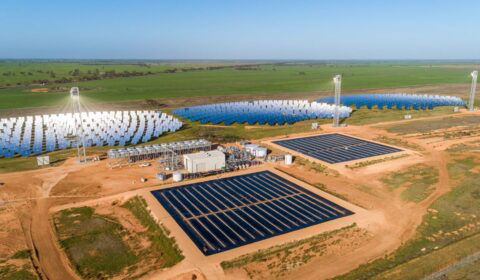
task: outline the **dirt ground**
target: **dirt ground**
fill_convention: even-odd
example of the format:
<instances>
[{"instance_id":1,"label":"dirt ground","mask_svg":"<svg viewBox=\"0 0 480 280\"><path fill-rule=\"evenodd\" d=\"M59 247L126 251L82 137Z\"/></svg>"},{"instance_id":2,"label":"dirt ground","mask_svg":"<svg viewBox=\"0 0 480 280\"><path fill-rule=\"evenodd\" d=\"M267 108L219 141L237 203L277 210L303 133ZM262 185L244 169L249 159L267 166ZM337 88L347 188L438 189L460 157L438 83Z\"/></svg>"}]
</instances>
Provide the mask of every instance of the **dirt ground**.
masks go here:
<instances>
[{"instance_id":1,"label":"dirt ground","mask_svg":"<svg viewBox=\"0 0 480 280\"><path fill-rule=\"evenodd\" d=\"M414 236L415 232L430 204L439 197L450 190L451 185L446 166L448 157L445 150L451 145L473 141L480 138L469 137L449 140L424 138L408 135L399 138L424 148L422 152L411 152L408 157L384 162L353 170L340 166L328 166L338 170L340 175L321 173L301 165L286 166L282 164L267 163L268 168L277 168L312 186L323 184L327 191L340 195L348 203L365 209L365 220L358 225L361 232L350 237L356 242L337 242L328 246L332 253L312 258L304 265L292 268L280 277L287 279L327 279L346 272L360 265L389 253ZM79 279L71 270L69 262L59 248L51 226L50 213L61 208L121 199L139 193L146 196L149 190L162 187L171 183L158 181L154 177L158 170L156 165L143 168L136 165L117 169L110 169L104 161L79 165L72 159L58 167L22 172L0 174L0 180L6 184L0 188L0 197L2 206L11 209L6 212L0 210L0 240L11 240L7 243L0 243L0 254L13 251L26 245L36 252L33 260L41 274L47 275L49 279ZM404 202L397 193L386 190L378 179L387 173L407 167L417 163L425 163L439 169L439 182L433 193L419 203ZM255 246L251 247L246 246L235 253L205 257L199 253L192 253L196 257L190 258L186 253L186 259L167 271L155 271L145 278L158 279L193 279L195 274L196 279L248 279L248 273L239 269L224 272L219 265L221 258L229 259L234 255L256 251ZM374 139L380 136L395 138L400 136L387 132L375 125L339 128L335 131L367 139ZM112 211L121 218L126 227L136 231L139 225L133 219L121 211L99 207L106 215ZM186 252L198 251L182 231L178 231L180 248ZM150 204L164 215L156 216L159 220L173 227L178 227L159 205ZM258 242L259 247L266 246L278 241L287 242L288 238L293 240L304 237L292 236ZM254 264L253 269L259 277L266 274L264 265ZM16 218L14 209L30 209L26 206L33 208ZM320 133L328 133L334 131L326 124ZM32 226L26 231L19 225L23 224ZM328 227L330 222L317 229L323 231ZM140 183L141 176L148 179L146 183ZM317 228L302 233L314 234Z\"/></svg>"}]
</instances>

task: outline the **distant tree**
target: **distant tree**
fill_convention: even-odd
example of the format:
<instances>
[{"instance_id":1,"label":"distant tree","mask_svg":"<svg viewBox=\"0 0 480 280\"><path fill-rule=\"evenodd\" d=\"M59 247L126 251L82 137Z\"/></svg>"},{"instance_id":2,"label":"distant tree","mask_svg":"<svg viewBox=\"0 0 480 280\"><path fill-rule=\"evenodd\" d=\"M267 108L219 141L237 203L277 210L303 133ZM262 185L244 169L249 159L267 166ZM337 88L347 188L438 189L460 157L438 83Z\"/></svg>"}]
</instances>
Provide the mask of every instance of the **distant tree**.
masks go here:
<instances>
[{"instance_id":1,"label":"distant tree","mask_svg":"<svg viewBox=\"0 0 480 280\"><path fill-rule=\"evenodd\" d=\"M303 72L299 72L299 75L304 75L302 76L306 75L306 73L302 71Z\"/></svg>"},{"instance_id":2,"label":"distant tree","mask_svg":"<svg viewBox=\"0 0 480 280\"><path fill-rule=\"evenodd\" d=\"M71 75L74 76L80 76L81 73L79 69L77 68L73 70Z\"/></svg>"}]
</instances>

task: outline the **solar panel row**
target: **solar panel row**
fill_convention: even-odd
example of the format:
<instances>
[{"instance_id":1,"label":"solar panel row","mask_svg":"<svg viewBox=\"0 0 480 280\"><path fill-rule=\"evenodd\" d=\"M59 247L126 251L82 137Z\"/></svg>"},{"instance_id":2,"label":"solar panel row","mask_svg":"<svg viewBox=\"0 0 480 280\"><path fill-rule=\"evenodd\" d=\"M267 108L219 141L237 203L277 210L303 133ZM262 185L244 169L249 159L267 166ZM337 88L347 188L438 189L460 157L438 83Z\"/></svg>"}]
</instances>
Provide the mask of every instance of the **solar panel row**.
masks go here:
<instances>
[{"instance_id":1,"label":"solar panel row","mask_svg":"<svg viewBox=\"0 0 480 280\"><path fill-rule=\"evenodd\" d=\"M284 147L301 153L306 155L332 164L335 163L343 162L381 155L398 152L403 150L392 147L340 134L327 134L316 136L292 139L288 140L274 141L274 143Z\"/></svg>"},{"instance_id":2,"label":"solar panel row","mask_svg":"<svg viewBox=\"0 0 480 280\"><path fill-rule=\"evenodd\" d=\"M268 171L226 178L161 190L151 192L205 255L210 255L295 230L353 214L354 213L328 200L308 191L293 183Z\"/></svg>"}]
</instances>

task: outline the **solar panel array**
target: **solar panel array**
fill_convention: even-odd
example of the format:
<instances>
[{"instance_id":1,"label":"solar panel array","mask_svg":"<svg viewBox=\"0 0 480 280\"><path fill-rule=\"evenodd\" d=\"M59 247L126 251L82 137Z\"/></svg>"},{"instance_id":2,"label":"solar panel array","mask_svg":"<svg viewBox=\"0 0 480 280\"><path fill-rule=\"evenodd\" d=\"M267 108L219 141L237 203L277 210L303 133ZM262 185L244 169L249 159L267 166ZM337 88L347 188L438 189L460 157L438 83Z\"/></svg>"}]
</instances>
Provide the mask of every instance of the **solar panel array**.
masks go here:
<instances>
[{"instance_id":1,"label":"solar panel array","mask_svg":"<svg viewBox=\"0 0 480 280\"><path fill-rule=\"evenodd\" d=\"M277 125L291 124L308 119L327 118L333 118L335 106L331 105L303 100L262 100L258 101L233 102L197 106L175 110L174 113L179 115L192 121L198 121L203 124L209 123L231 125L235 123L262 124ZM339 109L341 118L349 117L352 109L342 105Z\"/></svg>"},{"instance_id":2,"label":"solar panel array","mask_svg":"<svg viewBox=\"0 0 480 280\"><path fill-rule=\"evenodd\" d=\"M285 233L353 214L353 212L311 192L269 171L254 173L154 191L152 193L202 252L206 255L210 255Z\"/></svg>"},{"instance_id":3,"label":"solar panel array","mask_svg":"<svg viewBox=\"0 0 480 280\"><path fill-rule=\"evenodd\" d=\"M383 155L402 151L403 150L392 147L364 140L340 134L329 134L285 140L275 141L273 143L306 155L326 162L332 164L370 157Z\"/></svg>"},{"instance_id":4,"label":"solar panel array","mask_svg":"<svg viewBox=\"0 0 480 280\"><path fill-rule=\"evenodd\" d=\"M18 155L26 157L56 150L76 147L78 141L73 137L80 126L80 118L83 122L82 127L86 147L95 146L111 146L143 143L161 135L165 132L172 132L181 128L182 122L172 116L156 111L111 111L107 112L93 112L73 113L7 118L0 119L0 157L11 158Z\"/></svg>"},{"instance_id":5,"label":"solar panel array","mask_svg":"<svg viewBox=\"0 0 480 280\"><path fill-rule=\"evenodd\" d=\"M450 96L428 95L406 94L367 94L363 95L353 95L341 96L341 104L348 106L355 106L357 109L365 106L370 109L375 106L380 109L386 108L391 109L394 107L400 110L405 109L409 110L411 109L420 110L433 109L434 107L445 106L465 106L465 102L461 98ZM320 98L316 101L318 102L334 104L334 97Z\"/></svg>"}]
</instances>

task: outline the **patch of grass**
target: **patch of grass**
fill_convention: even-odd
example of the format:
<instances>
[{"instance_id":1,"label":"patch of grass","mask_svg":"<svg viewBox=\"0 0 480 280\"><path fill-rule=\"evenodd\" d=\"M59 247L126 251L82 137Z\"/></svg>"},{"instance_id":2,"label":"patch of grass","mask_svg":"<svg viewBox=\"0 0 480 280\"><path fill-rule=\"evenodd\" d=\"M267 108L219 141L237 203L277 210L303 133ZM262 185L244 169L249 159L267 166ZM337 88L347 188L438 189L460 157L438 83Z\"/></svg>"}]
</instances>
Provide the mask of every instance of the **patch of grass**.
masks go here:
<instances>
[{"instance_id":1,"label":"patch of grass","mask_svg":"<svg viewBox=\"0 0 480 280\"><path fill-rule=\"evenodd\" d=\"M442 248L432 251L428 254L421 256L399 266L393 270L390 270L377 276L373 279L385 279L392 280L396 279L400 280L405 279L422 279L425 275L429 275L435 272L439 269L447 266L465 257L480 251L480 234L476 234L476 235L460 240ZM478 266L475 270L475 264L471 267L467 267L458 271L447 274L451 276L458 275L464 275L476 271L480 273ZM452 278L448 277L444 279L476 279L474 278ZM476 263L480 265L479 261Z\"/></svg>"},{"instance_id":2,"label":"patch of grass","mask_svg":"<svg viewBox=\"0 0 480 280\"><path fill-rule=\"evenodd\" d=\"M467 279L472 280L478 279L480 274L480 260L478 260L468 265L462 267L458 269L451 271L446 274L446 279L451 280L463 280Z\"/></svg>"},{"instance_id":3,"label":"patch of grass","mask_svg":"<svg viewBox=\"0 0 480 280\"><path fill-rule=\"evenodd\" d=\"M321 242L337 234L341 231L349 229L356 227L356 224L351 224L351 225L335 230L319 234L308 238L279 245L274 246L267 249L257 251L257 252L241 256L232 260L220 262L223 269L229 269L241 267L246 265L250 263L262 261L266 259L271 256L278 255L282 253L287 253L291 250L304 244L311 243L316 243Z\"/></svg>"},{"instance_id":4,"label":"patch of grass","mask_svg":"<svg viewBox=\"0 0 480 280\"><path fill-rule=\"evenodd\" d=\"M455 144L449 147L447 150L449 153L454 154L470 152L480 152L480 146L478 142L476 141L472 142L469 142L465 143Z\"/></svg>"},{"instance_id":5,"label":"patch of grass","mask_svg":"<svg viewBox=\"0 0 480 280\"><path fill-rule=\"evenodd\" d=\"M347 164L344 166L350 169L355 169L364 167L372 165L379 163L402 158L409 156L406 154L400 154L402 155L391 156L383 158L371 160L369 160L357 162L353 164Z\"/></svg>"},{"instance_id":6,"label":"patch of grass","mask_svg":"<svg viewBox=\"0 0 480 280\"><path fill-rule=\"evenodd\" d=\"M5 266L1 266L0 269L0 279L5 280L34 280L39 279L30 271L30 267L27 265L20 267L21 268L11 265L7 265Z\"/></svg>"},{"instance_id":7,"label":"patch of grass","mask_svg":"<svg viewBox=\"0 0 480 280\"><path fill-rule=\"evenodd\" d=\"M401 139L388 137L384 136L380 136L374 139L375 141L399 147L407 148L408 149L418 151L424 151L424 148L419 145L412 143L409 142Z\"/></svg>"},{"instance_id":8,"label":"patch of grass","mask_svg":"<svg viewBox=\"0 0 480 280\"><path fill-rule=\"evenodd\" d=\"M480 125L480 116L465 116L463 117L449 117L431 120L421 120L389 126L387 127L387 131L395 133L404 134L421 133L425 133L441 129L445 129L458 126L463 126Z\"/></svg>"},{"instance_id":9,"label":"patch of grass","mask_svg":"<svg viewBox=\"0 0 480 280\"><path fill-rule=\"evenodd\" d=\"M123 238L126 234L126 230L117 222L113 218L96 214L94 213L94 209L89 207L82 207L78 208L73 208L61 211L54 216L55 226L59 236L61 246L65 251L79 275L86 279L95 279L111 277L120 273L128 267L137 263L139 259L123 240Z\"/></svg>"},{"instance_id":10,"label":"patch of grass","mask_svg":"<svg viewBox=\"0 0 480 280\"><path fill-rule=\"evenodd\" d=\"M338 172L334 170L327 167L327 166L298 157L296 157L295 162L297 164L303 166L305 166L310 170L327 175L339 176Z\"/></svg>"},{"instance_id":11,"label":"patch of grass","mask_svg":"<svg viewBox=\"0 0 480 280\"><path fill-rule=\"evenodd\" d=\"M436 168L422 164L416 164L402 171L390 173L380 180L392 190L401 187L407 188L401 193L401 198L407 201L420 202L433 192L435 183L438 183L438 171Z\"/></svg>"},{"instance_id":12,"label":"patch of grass","mask_svg":"<svg viewBox=\"0 0 480 280\"><path fill-rule=\"evenodd\" d=\"M466 176L470 176L475 175L472 171L474 168L480 166L480 159L477 157L471 156L459 155L454 161L448 164L449 173L452 179L461 179Z\"/></svg>"},{"instance_id":13,"label":"patch of grass","mask_svg":"<svg viewBox=\"0 0 480 280\"><path fill-rule=\"evenodd\" d=\"M24 249L26 250L20 250L14 253L11 257L13 259L25 259L30 258L31 254L31 251L28 249Z\"/></svg>"},{"instance_id":14,"label":"patch of grass","mask_svg":"<svg viewBox=\"0 0 480 280\"><path fill-rule=\"evenodd\" d=\"M171 267L184 259L184 258L173 237L168 237L169 233L166 228L159 225L152 217L147 208L147 204L145 200L139 196L135 196L127 201L121 206L131 211L134 215L147 230L146 234L148 238L152 243L152 248L150 249L157 252L161 255L161 259L165 262L161 267Z\"/></svg>"},{"instance_id":15,"label":"patch of grass","mask_svg":"<svg viewBox=\"0 0 480 280\"><path fill-rule=\"evenodd\" d=\"M431 110L398 110L394 109L390 110L386 109L382 110L376 109L370 109L363 108L359 109L355 109L352 113L351 117L345 120L344 119L344 123L355 125L361 125L381 123L386 122L393 121L397 121L404 120L405 115L411 115L413 119L417 119L435 116L450 114L454 113L452 107L438 107Z\"/></svg>"},{"instance_id":16,"label":"patch of grass","mask_svg":"<svg viewBox=\"0 0 480 280\"><path fill-rule=\"evenodd\" d=\"M4 158L0 159L0 173L17 172L37 169L46 168L48 167L41 167L37 165L36 156L30 157L18 157L10 159L6 159ZM59 166L65 162L68 159L76 156L76 149L69 149L67 150L61 150L53 152L42 154L50 156L50 167L54 167ZM96 154L106 152L110 147L91 147L87 149L87 156L94 153Z\"/></svg>"}]
</instances>

